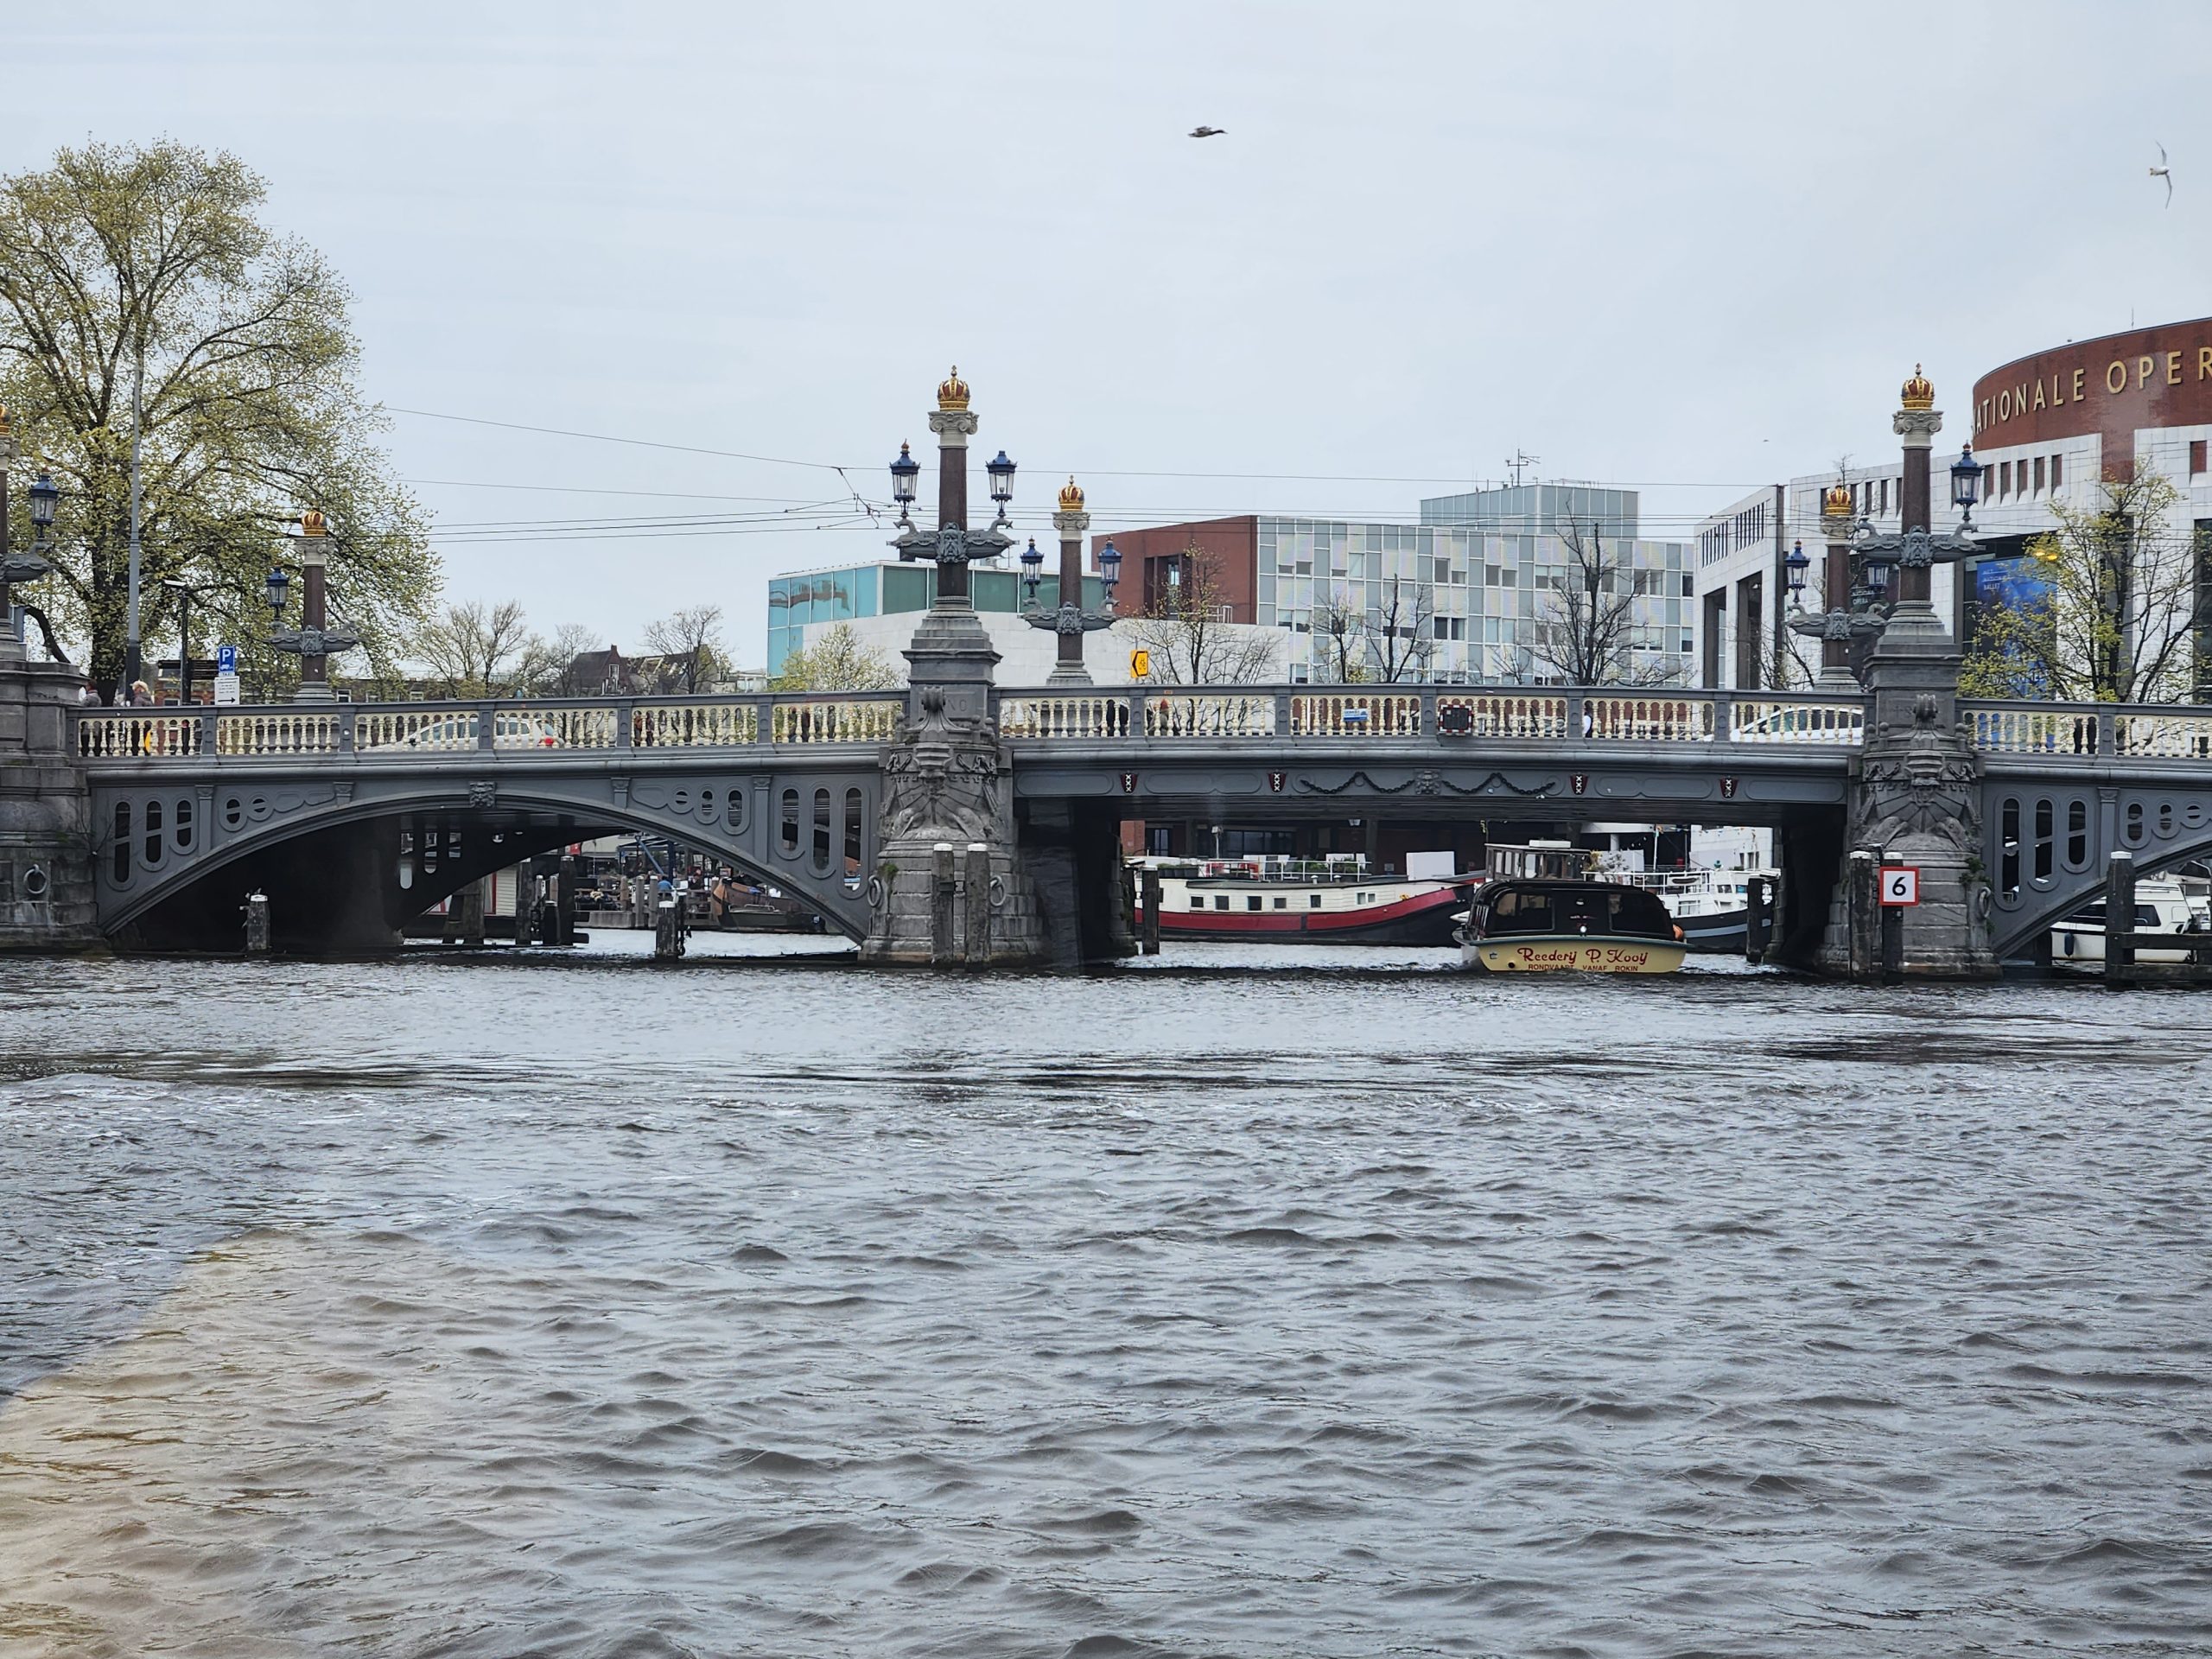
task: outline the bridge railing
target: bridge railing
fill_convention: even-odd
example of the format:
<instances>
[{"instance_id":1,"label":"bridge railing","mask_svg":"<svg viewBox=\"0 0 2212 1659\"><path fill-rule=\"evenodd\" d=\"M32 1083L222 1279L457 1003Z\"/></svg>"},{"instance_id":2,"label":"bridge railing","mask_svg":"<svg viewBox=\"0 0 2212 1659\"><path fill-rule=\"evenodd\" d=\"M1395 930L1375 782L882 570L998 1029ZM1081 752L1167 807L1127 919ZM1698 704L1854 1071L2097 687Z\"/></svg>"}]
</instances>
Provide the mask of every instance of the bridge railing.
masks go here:
<instances>
[{"instance_id":1,"label":"bridge railing","mask_svg":"<svg viewBox=\"0 0 2212 1659\"><path fill-rule=\"evenodd\" d=\"M483 751L609 751L634 748L882 744L894 737L906 708L903 695L877 692L652 698L512 700L261 706L156 711L89 709L72 712L77 754L86 760L142 760L152 758L355 755L362 758Z\"/></svg>"},{"instance_id":2,"label":"bridge railing","mask_svg":"<svg viewBox=\"0 0 2212 1659\"><path fill-rule=\"evenodd\" d=\"M1726 742L1854 747L1863 737L1863 698L1773 694L1749 696L1708 691L1413 686L1367 688L1301 686L1135 688L1083 692L1006 692L999 699L1001 730L1010 739L1091 742L1130 738L1347 740L1470 739L1588 740L1653 744Z\"/></svg>"},{"instance_id":3,"label":"bridge railing","mask_svg":"<svg viewBox=\"0 0 2212 1659\"><path fill-rule=\"evenodd\" d=\"M2111 760L2153 759L2212 760L2212 708L2198 705L2069 704L2022 701L1961 701L1961 717L1970 726L1976 747L1986 753Z\"/></svg>"}]
</instances>

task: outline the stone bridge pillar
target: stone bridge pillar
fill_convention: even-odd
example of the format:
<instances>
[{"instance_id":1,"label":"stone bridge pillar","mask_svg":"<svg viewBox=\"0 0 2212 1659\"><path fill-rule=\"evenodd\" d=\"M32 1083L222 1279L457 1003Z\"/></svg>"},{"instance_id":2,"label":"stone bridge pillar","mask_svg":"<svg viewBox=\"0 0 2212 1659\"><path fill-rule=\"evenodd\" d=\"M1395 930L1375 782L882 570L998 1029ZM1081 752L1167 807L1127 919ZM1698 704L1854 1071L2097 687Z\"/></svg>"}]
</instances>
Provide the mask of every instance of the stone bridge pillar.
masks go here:
<instances>
[{"instance_id":1,"label":"stone bridge pillar","mask_svg":"<svg viewBox=\"0 0 2212 1659\"><path fill-rule=\"evenodd\" d=\"M92 860L93 832L86 776L80 762L68 749L67 709L76 705L82 677L66 664L29 662L19 652L0 662L0 950L50 950L98 944Z\"/></svg>"},{"instance_id":2,"label":"stone bridge pillar","mask_svg":"<svg viewBox=\"0 0 2212 1659\"><path fill-rule=\"evenodd\" d=\"M899 539L902 557L932 557L938 567L936 598L904 654L909 664L909 704L898 736L884 752L878 861L868 892L874 912L861 960L880 964L1027 966L1048 957L1032 883L1017 843L1009 753L1001 741L990 705L994 670L1000 658L973 607L968 583L968 559L1005 543L995 530L971 533L967 527L966 448L979 423L957 370L938 389L938 406L929 416L940 446L938 527ZM988 910L988 938L969 945L969 888L979 880L985 888L972 902ZM940 846L958 854L955 892L941 895L935 871ZM949 923L938 913L948 902L954 912ZM956 944L946 949L948 924Z\"/></svg>"},{"instance_id":3,"label":"stone bridge pillar","mask_svg":"<svg viewBox=\"0 0 2212 1659\"><path fill-rule=\"evenodd\" d=\"M1853 764L1844 854L1872 850L1881 864L1912 866L1919 871L1919 904L1902 909L1903 971L1910 977L1988 977L1999 971L1992 946L1988 873L1981 868L1982 767L1979 754L1960 725L1957 704L1961 653L1932 607L1928 556L1931 447L1941 421L1929 383L1916 372L1906 385L1892 428L1903 438L1902 539L1908 548L1900 572L1900 597L1868 659L1869 716L1864 746ZM1852 883L1840 878L1821 963L1830 972L1851 971ZM1911 549L1916 531L1923 550L1916 559Z\"/></svg>"}]
</instances>

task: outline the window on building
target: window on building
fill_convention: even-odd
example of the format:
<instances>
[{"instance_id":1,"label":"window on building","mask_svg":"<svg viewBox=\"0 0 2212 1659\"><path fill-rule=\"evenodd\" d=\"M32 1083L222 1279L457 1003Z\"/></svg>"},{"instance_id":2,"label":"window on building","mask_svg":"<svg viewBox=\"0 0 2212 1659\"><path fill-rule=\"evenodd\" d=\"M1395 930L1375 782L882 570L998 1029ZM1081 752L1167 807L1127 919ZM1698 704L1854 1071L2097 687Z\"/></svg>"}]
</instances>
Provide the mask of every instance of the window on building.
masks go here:
<instances>
[{"instance_id":1,"label":"window on building","mask_svg":"<svg viewBox=\"0 0 2212 1659\"><path fill-rule=\"evenodd\" d=\"M1999 464L1999 494L2001 499L2010 494L2012 490L2012 462L2006 461Z\"/></svg>"},{"instance_id":2,"label":"window on building","mask_svg":"<svg viewBox=\"0 0 2212 1659\"><path fill-rule=\"evenodd\" d=\"M2045 487L2045 462L2044 458L2038 457L2033 461L2032 482L2033 492L2037 494L2042 493Z\"/></svg>"},{"instance_id":3,"label":"window on building","mask_svg":"<svg viewBox=\"0 0 2212 1659\"><path fill-rule=\"evenodd\" d=\"M1879 501L1878 512L1885 514L1890 511L1890 480L1885 478L1879 481Z\"/></svg>"},{"instance_id":4,"label":"window on building","mask_svg":"<svg viewBox=\"0 0 2212 1659\"><path fill-rule=\"evenodd\" d=\"M2054 493L2063 487L2063 455L2055 454L2050 457L2050 486Z\"/></svg>"},{"instance_id":5,"label":"window on building","mask_svg":"<svg viewBox=\"0 0 2212 1659\"><path fill-rule=\"evenodd\" d=\"M2192 478L2207 472L2208 444L2206 440L2196 440L2190 443L2190 471Z\"/></svg>"}]
</instances>

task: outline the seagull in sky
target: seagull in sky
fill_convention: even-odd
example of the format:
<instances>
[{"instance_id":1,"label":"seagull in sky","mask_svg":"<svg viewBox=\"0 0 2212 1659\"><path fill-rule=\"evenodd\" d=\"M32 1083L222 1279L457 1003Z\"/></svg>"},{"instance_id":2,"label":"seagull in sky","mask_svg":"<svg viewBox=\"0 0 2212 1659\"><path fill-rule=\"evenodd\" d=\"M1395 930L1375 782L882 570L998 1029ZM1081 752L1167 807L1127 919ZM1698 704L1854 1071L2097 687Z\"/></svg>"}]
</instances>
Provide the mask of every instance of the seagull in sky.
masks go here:
<instances>
[{"instance_id":1,"label":"seagull in sky","mask_svg":"<svg viewBox=\"0 0 2212 1659\"><path fill-rule=\"evenodd\" d=\"M2166 187L2166 206L2170 208L2172 197L2173 188L2167 154L2161 143L2158 145L2161 158L2161 165L2148 168L2150 176L2164 180Z\"/></svg>"},{"instance_id":2,"label":"seagull in sky","mask_svg":"<svg viewBox=\"0 0 2212 1659\"><path fill-rule=\"evenodd\" d=\"M1203 138L1224 135L1227 130L1202 124L1192 130L1187 136L1192 138Z\"/></svg>"}]
</instances>

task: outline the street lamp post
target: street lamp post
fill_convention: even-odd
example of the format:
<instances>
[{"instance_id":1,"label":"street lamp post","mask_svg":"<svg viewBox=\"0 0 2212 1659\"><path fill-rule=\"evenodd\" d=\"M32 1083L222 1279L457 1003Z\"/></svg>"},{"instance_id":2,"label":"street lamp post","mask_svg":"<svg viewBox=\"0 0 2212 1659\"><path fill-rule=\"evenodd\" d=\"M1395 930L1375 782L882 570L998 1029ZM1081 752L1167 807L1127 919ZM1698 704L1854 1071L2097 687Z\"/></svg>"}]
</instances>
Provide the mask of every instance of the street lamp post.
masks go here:
<instances>
[{"instance_id":1,"label":"street lamp post","mask_svg":"<svg viewBox=\"0 0 2212 1659\"><path fill-rule=\"evenodd\" d=\"M180 651L179 664L179 702L181 706L192 703L192 661L189 646L189 624L191 607L201 590L178 578L162 578L160 584L164 590L176 595L179 606Z\"/></svg>"},{"instance_id":2,"label":"street lamp post","mask_svg":"<svg viewBox=\"0 0 2212 1659\"><path fill-rule=\"evenodd\" d=\"M1826 548L1822 573L1823 611L1790 616L1788 625L1794 632L1821 641L1822 665L1816 689L1837 691L1858 691L1861 687L1851 664L1854 649L1881 631L1884 617L1875 607L1874 589L1853 583L1850 543L1853 532L1853 504L1848 486L1840 482L1824 493L1821 516ZM1789 562L1797 574L1791 582L1793 598L1802 587L1802 572L1811 563L1799 549Z\"/></svg>"},{"instance_id":3,"label":"street lamp post","mask_svg":"<svg viewBox=\"0 0 2212 1659\"><path fill-rule=\"evenodd\" d=\"M16 554L10 548L8 525L9 461L21 451L10 431L4 407L0 407L0 662L28 661L28 655L18 632L13 588L40 579L50 572L51 530L60 492L42 468L27 489L35 540L29 554Z\"/></svg>"},{"instance_id":4,"label":"street lamp post","mask_svg":"<svg viewBox=\"0 0 2212 1659\"><path fill-rule=\"evenodd\" d=\"M1059 493L1053 523L1060 536L1057 608L1047 612L1036 604L1042 559L1033 541L1022 556L1027 602L1022 614L1030 626L1054 632L1057 641L1055 664L1046 684L1079 686L1093 683L1084 664L1083 638L1086 632L1110 627L1115 620L1113 594L1119 578L1120 555L1109 540L1100 552L1101 576L1106 590L1105 604L1095 612L1083 605L1082 535L1090 524L1084 493L1071 476Z\"/></svg>"},{"instance_id":5,"label":"street lamp post","mask_svg":"<svg viewBox=\"0 0 2212 1659\"><path fill-rule=\"evenodd\" d=\"M914 717L957 726L988 721L992 670L1000 659L973 607L969 569L971 559L999 557L1014 544L1001 529L1016 467L1002 451L986 466L999 517L992 527L977 531L967 527L967 441L979 428L968 386L955 369L938 388L938 407L929 414L929 426L940 442L938 524L934 529L913 529L902 511L903 532L892 541L902 561L929 559L937 566L936 596L907 649ZM894 497L906 508L918 467L903 444L899 460L891 464Z\"/></svg>"},{"instance_id":6,"label":"street lamp post","mask_svg":"<svg viewBox=\"0 0 2212 1659\"><path fill-rule=\"evenodd\" d=\"M302 703L329 702L334 698L327 680L327 657L359 645L359 637L350 630L329 627L327 614L327 524L321 512L312 510L303 514L296 540L302 583L302 626L297 630L275 632L269 642L275 649L298 655L302 660L302 680L296 700ZM280 567L272 570L267 582L273 623L280 619L289 579Z\"/></svg>"}]
</instances>

